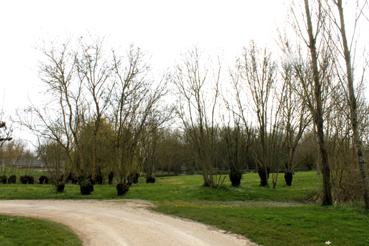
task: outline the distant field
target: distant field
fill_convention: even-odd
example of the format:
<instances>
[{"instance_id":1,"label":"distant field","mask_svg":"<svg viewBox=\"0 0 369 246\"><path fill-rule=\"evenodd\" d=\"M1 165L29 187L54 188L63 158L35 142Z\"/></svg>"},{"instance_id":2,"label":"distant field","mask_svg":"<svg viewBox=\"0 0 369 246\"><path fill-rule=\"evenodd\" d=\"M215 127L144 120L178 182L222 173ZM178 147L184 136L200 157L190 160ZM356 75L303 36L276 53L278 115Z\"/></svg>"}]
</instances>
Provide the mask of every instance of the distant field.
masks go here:
<instances>
[{"instance_id":1,"label":"distant field","mask_svg":"<svg viewBox=\"0 0 369 246\"><path fill-rule=\"evenodd\" d=\"M83 196L79 194L79 185L67 185L63 194L55 193L51 185L0 185L0 199L141 199L151 201L156 205L156 211L192 219L229 231L243 235L260 244L265 245L324 245L329 241L333 245L369 245L369 214L361 209L350 205L330 208L325 208L313 203L311 199L321 188L321 177L315 172L297 172L294 178L293 187L284 186L283 173L280 177L277 189L260 187L258 175L252 172L244 175L240 189L232 187L228 181L225 186L217 189L202 187L202 177L197 175L185 176L159 177L156 184L146 184L142 178L139 184L133 185L128 193L123 197L116 197L115 185L95 185L95 190L91 196Z\"/></svg>"}]
</instances>

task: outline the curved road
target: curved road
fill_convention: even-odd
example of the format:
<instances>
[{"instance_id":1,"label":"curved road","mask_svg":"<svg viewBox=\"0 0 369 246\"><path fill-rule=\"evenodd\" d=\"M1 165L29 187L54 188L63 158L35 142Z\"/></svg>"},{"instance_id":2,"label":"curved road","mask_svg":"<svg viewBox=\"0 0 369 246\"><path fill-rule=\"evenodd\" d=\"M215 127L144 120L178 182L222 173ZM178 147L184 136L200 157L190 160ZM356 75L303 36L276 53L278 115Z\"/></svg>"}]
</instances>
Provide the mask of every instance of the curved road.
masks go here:
<instances>
[{"instance_id":1,"label":"curved road","mask_svg":"<svg viewBox=\"0 0 369 246\"><path fill-rule=\"evenodd\" d=\"M208 226L188 220L181 219L153 212L147 209L151 206L149 202L139 201L105 201L83 200L9 200L5 201L0 201L0 213L3 214L24 216L49 219L69 226L81 239L84 245L107 245L111 246L116 245L174 245L179 246L184 245L195 246L209 245L213 246L250 245L255 245L243 237L226 233Z\"/></svg>"}]
</instances>

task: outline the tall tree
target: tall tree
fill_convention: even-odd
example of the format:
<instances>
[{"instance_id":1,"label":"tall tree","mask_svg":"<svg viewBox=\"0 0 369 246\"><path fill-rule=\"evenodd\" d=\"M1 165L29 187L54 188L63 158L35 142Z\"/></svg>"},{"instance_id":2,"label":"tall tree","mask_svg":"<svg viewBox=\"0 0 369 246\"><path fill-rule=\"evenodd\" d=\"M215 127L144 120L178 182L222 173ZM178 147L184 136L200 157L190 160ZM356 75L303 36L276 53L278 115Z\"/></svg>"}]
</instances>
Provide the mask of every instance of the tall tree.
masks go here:
<instances>
[{"instance_id":1,"label":"tall tree","mask_svg":"<svg viewBox=\"0 0 369 246\"><path fill-rule=\"evenodd\" d=\"M112 74L112 66L104 56L102 42L98 42L91 44L85 44L81 39L79 52L77 52L75 56L77 73L80 81L82 81L87 90L86 96L90 98L91 102L88 105L89 120L93 125L91 140L92 145L91 158L91 176L94 181L96 177L97 154L99 146L98 145L98 134L101 127L104 115L109 105L111 93L114 85L111 78Z\"/></svg>"},{"instance_id":2,"label":"tall tree","mask_svg":"<svg viewBox=\"0 0 369 246\"><path fill-rule=\"evenodd\" d=\"M323 194L322 205L333 205L331 186L331 173L328 156L326 139L324 129L324 84L330 80L329 73L330 64L333 60L330 55L329 40L328 43L325 35L328 35L326 22L327 16L323 5L323 1L319 0L314 1L308 0L304 0L304 18L305 22L300 22L295 9L293 11L297 23L296 28L306 46L309 60L309 67L305 70L302 65L297 66L297 72L299 77L299 81L302 85L303 93L303 99L307 104L312 115L319 147L322 174L323 178ZM311 72L311 77L305 73L307 71Z\"/></svg>"},{"instance_id":3,"label":"tall tree","mask_svg":"<svg viewBox=\"0 0 369 246\"><path fill-rule=\"evenodd\" d=\"M251 106L253 112L256 118L257 126L257 144L254 150L260 178L260 186L268 186L269 173L271 168L276 161L276 154L278 146L280 142L277 138L279 134L278 121L279 119L278 114L280 107L274 90L276 85L276 65L267 49L259 49L254 42L251 42L249 48L245 49L243 56L238 60L236 72L232 77L233 82L236 93L236 98L239 110L238 115L241 115L241 120L245 123L246 131L248 128L244 110L247 106ZM243 97L251 98L251 103L248 102L243 105L240 93L240 88L245 88Z\"/></svg>"},{"instance_id":4,"label":"tall tree","mask_svg":"<svg viewBox=\"0 0 369 246\"><path fill-rule=\"evenodd\" d=\"M216 163L215 156L215 143L217 127L216 120L216 111L219 106L219 90L221 67L219 64L213 72L209 65L204 64L199 51L196 47L195 49L189 51L185 57L183 62L177 66L172 78L173 82L176 87L178 95L178 102L177 113L182 123L186 136L194 151L196 162L202 174L205 186L216 187L225 180L217 178L215 167Z\"/></svg>"},{"instance_id":5,"label":"tall tree","mask_svg":"<svg viewBox=\"0 0 369 246\"><path fill-rule=\"evenodd\" d=\"M353 66L351 45L349 44L348 39L348 35L346 30L346 26L345 11L342 0L331 0L336 7L338 15L338 21L335 17L335 13L332 13L332 19L335 23L340 35L340 39L341 47L339 47L343 50L339 53L343 56L345 66L342 72L344 80L347 93L346 99L349 106L350 116L350 121L352 129L352 135L353 147L357 158L357 162L359 167L363 185L363 195L366 209L369 209L369 180L367 172L367 169L363 153L363 148L362 139L360 135L360 123L358 119L358 101L357 96L355 90L355 82ZM355 31L357 22L362 14L363 8L359 9L359 14L355 18L354 24L355 22L354 31ZM365 6L366 2L362 5Z\"/></svg>"}]
</instances>

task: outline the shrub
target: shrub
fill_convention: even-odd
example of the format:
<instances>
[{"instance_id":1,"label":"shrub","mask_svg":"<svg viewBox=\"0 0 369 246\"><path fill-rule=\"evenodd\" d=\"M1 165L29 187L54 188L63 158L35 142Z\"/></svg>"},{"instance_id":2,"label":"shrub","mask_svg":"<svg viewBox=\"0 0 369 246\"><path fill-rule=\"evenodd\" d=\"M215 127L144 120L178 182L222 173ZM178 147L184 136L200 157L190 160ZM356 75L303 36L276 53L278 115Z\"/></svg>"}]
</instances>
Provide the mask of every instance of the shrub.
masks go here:
<instances>
[{"instance_id":1,"label":"shrub","mask_svg":"<svg viewBox=\"0 0 369 246\"><path fill-rule=\"evenodd\" d=\"M28 176L28 184L34 184L34 177L32 176Z\"/></svg>"},{"instance_id":2,"label":"shrub","mask_svg":"<svg viewBox=\"0 0 369 246\"><path fill-rule=\"evenodd\" d=\"M293 185L292 184L293 176L293 172L289 170L285 171L284 177L286 185L289 186Z\"/></svg>"},{"instance_id":3,"label":"shrub","mask_svg":"<svg viewBox=\"0 0 369 246\"><path fill-rule=\"evenodd\" d=\"M90 179L89 178L85 179L87 178L82 178L80 182L80 193L83 195L90 195L91 193L94 189L93 190L93 185Z\"/></svg>"},{"instance_id":4,"label":"shrub","mask_svg":"<svg viewBox=\"0 0 369 246\"><path fill-rule=\"evenodd\" d=\"M39 184L48 184L49 179L47 179L49 178L43 175L41 176L40 176L39 180Z\"/></svg>"},{"instance_id":5,"label":"shrub","mask_svg":"<svg viewBox=\"0 0 369 246\"><path fill-rule=\"evenodd\" d=\"M259 167L258 169L258 173L260 180L260 186L264 187L268 185L268 181L270 170L269 166L268 168Z\"/></svg>"},{"instance_id":6,"label":"shrub","mask_svg":"<svg viewBox=\"0 0 369 246\"><path fill-rule=\"evenodd\" d=\"M56 186L56 192L60 193L64 192L65 187L65 183L61 182L62 183L57 183Z\"/></svg>"},{"instance_id":7,"label":"shrub","mask_svg":"<svg viewBox=\"0 0 369 246\"><path fill-rule=\"evenodd\" d=\"M33 176L25 175L24 176L20 176L20 180L22 184L34 184L34 178Z\"/></svg>"},{"instance_id":8,"label":"shrub","mask_svg":"<svg viewBox=\"0 0 369 246\"><path fill-rule=\"evenodd\" d=\"M0 177L0 183L6 184L7 182L7 176L3 175L1 176Z\"/></svg>"},{"instance_id":9,"label":"shrub","mask_svg":"<svg viewBox=\"0 0 369 246\"><path fill-rule=\"evenodd\" d=\"M100 174L99 173L96 177L96 183L99 184L103 184L103 176Z\"/></svg>"},{"instance_id":10,"label":"shrub","mask_svg":"<svg viewBox=\"0 0 369 246\"><path fill-rule=\"evenodd\" d=\"M108 183L111 185L113 181L114 173L111 171L108 176Z\"/></svg>"},{"instance_id":11,"label":"shrub","mask_svg":"<svg viewBox=\"0 0 369 246\"><path fill-rule=\"evenodd\" d=\"M229 177L233 187L239 187L241 182L242 177L242 173L238 171L231 171L229 175Z\"/></svg>"},{"instance_id":12,"label":"shrub","mask_svg":"<svg viewBox=\"0 0 369 246\"><path fill-rule=\"evenodd\" d=\"M117 195L119 196L124 195L127 191L128 193L129 188L129 185L126 183L119 183L116 185Z\"/></svg>"},{"instance_id":13,"label":"shrub","mask_svg":"<svg viewBox=\"0 0 369 246\"><path fill-rule=\"evenodd\" d=\"M16 175L12 175L10 176L9 176L8 180L8 184L15 184L16 182Z\"/></svg>"},{"instance_id":14,"label":"shrub","mask_svg":"<svg viewBox=\"0 0 369 246\"><path fill-rule=\"evenodd\" d=\"M146 183L155 183L156 181L155 177L151 176L148 176L146 179Z\"/></svg>"},{"instance_id":15,"label":"shrub","mask_svg":"<svg viewBox=\"0 0 369 246\"><path fill-rule=\"evenodd\" d=\"M138 183L140 174L139 173L135 173L134 175L133 173L133 178L132 182L136 184Z\"/></svg>"}]
</instances>

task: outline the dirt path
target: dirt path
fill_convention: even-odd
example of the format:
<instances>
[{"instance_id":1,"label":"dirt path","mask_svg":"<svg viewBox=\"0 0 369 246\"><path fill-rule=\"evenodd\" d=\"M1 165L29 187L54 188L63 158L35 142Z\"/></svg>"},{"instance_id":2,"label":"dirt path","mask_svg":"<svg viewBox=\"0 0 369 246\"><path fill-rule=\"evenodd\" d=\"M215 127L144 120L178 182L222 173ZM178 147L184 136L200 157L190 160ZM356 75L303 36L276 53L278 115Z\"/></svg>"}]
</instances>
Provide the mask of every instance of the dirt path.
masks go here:
<instances>
[{"instance_id":1,"label":"dirt path","mask_svg":"<svg viewBox=\"0 0 369 246\"><path fill-rule=\"evenodd\" d=\"M187 220L184 220L153 212L147 209L151 205L143 201L103 201L81 200L10 200L6 201L0 201L0 213L4 214L17 215L49 219L64 224L68 226L77 233L85 245L107 245L111 246L116 245L174 245L178 246L183 245L199 246L204 245L209 245L214 246L219 245L223 246L240 245L255 245L246 239L236 235L228 234L205 225Z\"/></svg>"}]
</instances>

